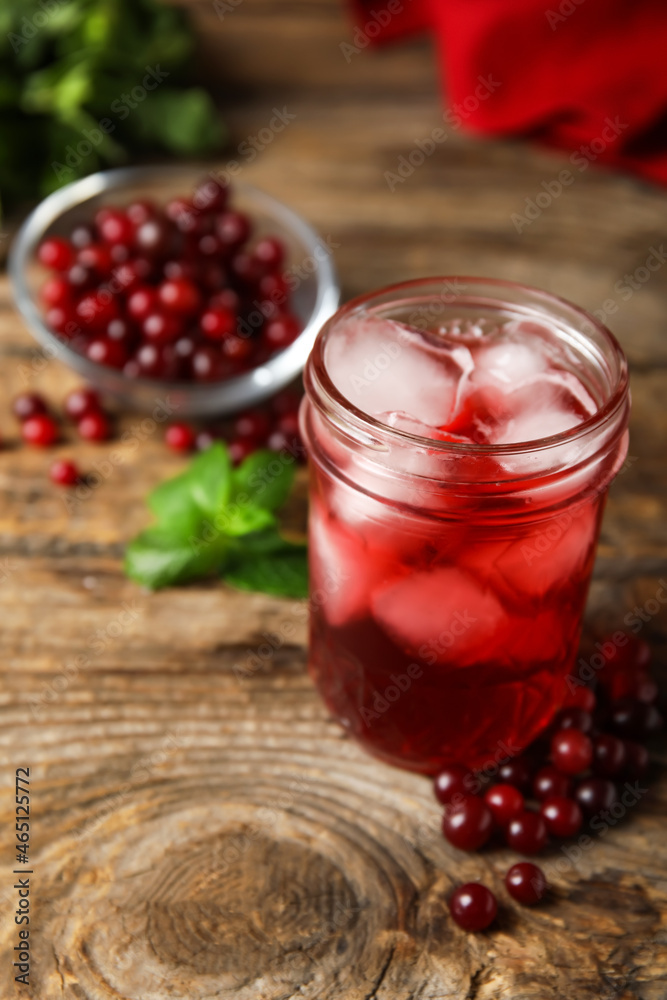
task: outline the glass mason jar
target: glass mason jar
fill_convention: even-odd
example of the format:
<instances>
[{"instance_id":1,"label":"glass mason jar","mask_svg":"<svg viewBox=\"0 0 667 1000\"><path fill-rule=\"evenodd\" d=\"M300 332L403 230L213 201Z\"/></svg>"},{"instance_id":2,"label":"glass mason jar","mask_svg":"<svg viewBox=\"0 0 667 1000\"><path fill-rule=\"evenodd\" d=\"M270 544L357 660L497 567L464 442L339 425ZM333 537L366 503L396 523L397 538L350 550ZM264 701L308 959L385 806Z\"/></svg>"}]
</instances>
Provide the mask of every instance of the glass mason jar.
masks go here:
<instances>
[{"instance_id":1,"label":"glass mason jar","mask_svg":"<svg viewBox=\"0 0 667 1000\"><path fill-rule=\"evenodd\" d=\"M528 746L565 701L578 646L583 613L606 494L626 455L629 400L627 361L612 334L590 314L547 293L508 282L471 278L413 280L356 299L343 306L322 328L307 365L301 423L310 465L310 559L311 581L310 671L325 702L342 725L370 751L391 763L430 774L455 761L476 769ZM334 384L326 365L326 347L340 323L370 316L430 330L454 321L537 323L548 327L595 406L595 413L568 430L530 442L499 445L432 439L384 424L349 401ZM358 375L365 380L392 364L394 379L408 378L391 344Z\"/></svg>"}]
</instances>

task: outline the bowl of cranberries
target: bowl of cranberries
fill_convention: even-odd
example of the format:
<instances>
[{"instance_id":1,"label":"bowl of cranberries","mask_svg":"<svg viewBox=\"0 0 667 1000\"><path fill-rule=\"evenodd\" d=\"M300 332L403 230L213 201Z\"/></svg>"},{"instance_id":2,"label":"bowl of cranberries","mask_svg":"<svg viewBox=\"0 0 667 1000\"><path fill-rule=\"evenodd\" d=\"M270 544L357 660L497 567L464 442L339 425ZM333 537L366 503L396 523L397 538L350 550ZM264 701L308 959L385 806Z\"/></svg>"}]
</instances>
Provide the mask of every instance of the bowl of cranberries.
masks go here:
<instances>
[{"instance_id":1,"label":"bowl of cranberries","mask_svg":"<svg viewBox=\"0 0 667 1000\"><path fill-rule=\"evenodd\" d=\"M241 183L228 184L220 172L198 168L149 166L102 172L72 183L46 198L26 220L13 245L9 264L16 302L28 326L46 352L79 372L91 384L126 408L150 411L166 394L181 416L224 415L260 403L290 383L301 371L320 326L336 310L340 295L329 247L298 214L265 192Z\"/></svg>"}]
</instances>

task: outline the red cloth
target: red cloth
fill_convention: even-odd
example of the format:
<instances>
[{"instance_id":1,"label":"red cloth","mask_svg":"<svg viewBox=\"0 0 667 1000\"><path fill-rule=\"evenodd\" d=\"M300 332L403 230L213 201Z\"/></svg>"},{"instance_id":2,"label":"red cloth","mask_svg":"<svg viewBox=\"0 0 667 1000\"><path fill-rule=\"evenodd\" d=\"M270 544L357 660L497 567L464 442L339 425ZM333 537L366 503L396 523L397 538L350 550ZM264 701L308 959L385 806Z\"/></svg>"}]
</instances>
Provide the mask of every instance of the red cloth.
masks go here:
<instances>
[{"instance_id":1,"label":"red cloth","mask_svg":"<svg viewBox=\"0 0 667 1000\"><path fill-rule=\"evenodd\" d=\"M395 38L416 30L430 29L436 33L444 67L444 82L450 110L448 121L484 134L500 135L524 134L569 150L582 163L584 159L634 171L657 182L667 183L667 2L663 0L533 0L353 0L358 24L352 43L362 45ZM481 81L486 81L488 94L482 95Z\"/></svg>"}]
</instances>

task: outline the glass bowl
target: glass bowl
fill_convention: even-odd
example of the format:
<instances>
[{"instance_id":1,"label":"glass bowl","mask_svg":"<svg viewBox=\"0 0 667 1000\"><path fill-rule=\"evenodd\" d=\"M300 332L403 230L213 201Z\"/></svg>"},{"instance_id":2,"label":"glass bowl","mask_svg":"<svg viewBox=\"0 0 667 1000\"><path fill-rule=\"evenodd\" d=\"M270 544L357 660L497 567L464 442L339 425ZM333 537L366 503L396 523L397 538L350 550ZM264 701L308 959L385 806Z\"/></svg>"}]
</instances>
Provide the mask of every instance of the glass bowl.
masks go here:
<instances>
[{"instance_id":1,"label":"glass bowl","mask_svg":"<svg viewBox=\"0 0 667 1000\"><path fill-rule=\"evenodd\" d=\"M137 411L152 411L157 399L167 397L183 416L222 416L260 403L291 382L301 372L319 329L338 307L340 292L330 251L309 224L286 205L260 190L237 181L232 184L232 206L252 216L255 238L271 233L283 239L287 250L285 270L294 274L291 308L304 325L301 333L291 345L254 369L226 380L204 383L126 377L123 372L93 362L76 352L46 326L39 303L39 290L47 273L36 259L36 250L43 238L52 235L67 236L74 226L89 221L98 208L107 203L126 204L145 197L162 204L176 196L189 196L201 179L212 172L210 166L181 165L136 167L100 172L63 187L43 200L26 219L14 241L9 258L9 271L16 304L32 334L51 356L68 365L106 396L114 398L119 407Z\"/></svg>"}]
</instances>

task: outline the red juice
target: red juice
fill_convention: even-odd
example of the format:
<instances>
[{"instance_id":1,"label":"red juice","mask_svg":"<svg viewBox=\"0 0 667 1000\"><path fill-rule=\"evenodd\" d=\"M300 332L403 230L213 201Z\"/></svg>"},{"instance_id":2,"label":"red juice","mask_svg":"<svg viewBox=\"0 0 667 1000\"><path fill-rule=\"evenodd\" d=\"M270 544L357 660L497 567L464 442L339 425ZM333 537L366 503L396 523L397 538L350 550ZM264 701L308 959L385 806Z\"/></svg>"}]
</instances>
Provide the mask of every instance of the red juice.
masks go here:
<instances>
[{"instance_id":1,"label":"red juice","mask_svg":"<svg viewBox=\"0 0 667 1000\"><path fill-rule=\"evenodd\" d=\"M346 729L374 753L395 764L431 774L452 761L479 768L517 753L537 736L563 702L577 647L606 491L627 449L628 392L625 359L608 331L578 309L543 293L500 282L458 278L456 294L444 293L438 281L412 282L348 304L323 328L308 363L302 424L310 457L311 673L327 705Z\"/></svg>"}]
</instances>

